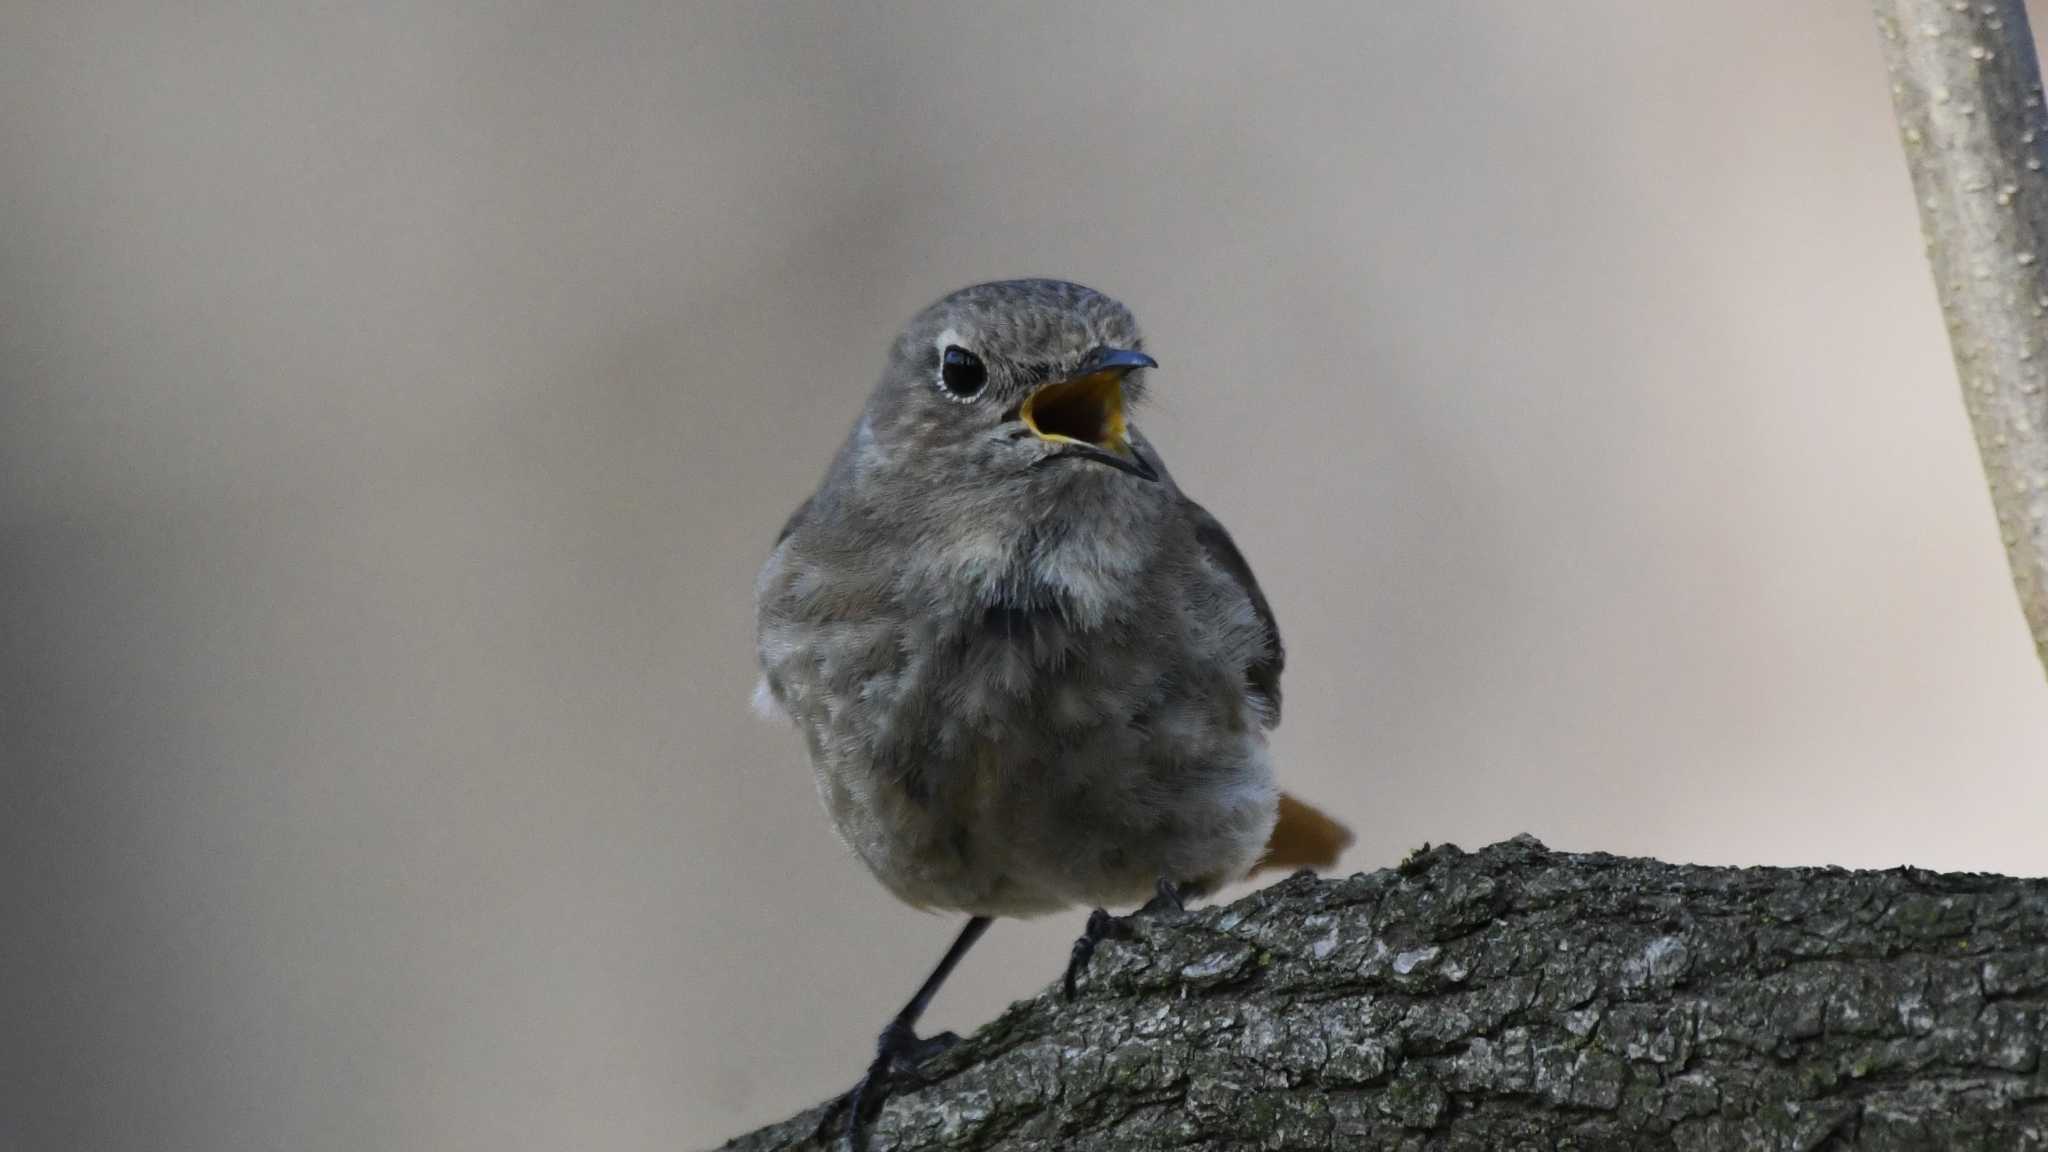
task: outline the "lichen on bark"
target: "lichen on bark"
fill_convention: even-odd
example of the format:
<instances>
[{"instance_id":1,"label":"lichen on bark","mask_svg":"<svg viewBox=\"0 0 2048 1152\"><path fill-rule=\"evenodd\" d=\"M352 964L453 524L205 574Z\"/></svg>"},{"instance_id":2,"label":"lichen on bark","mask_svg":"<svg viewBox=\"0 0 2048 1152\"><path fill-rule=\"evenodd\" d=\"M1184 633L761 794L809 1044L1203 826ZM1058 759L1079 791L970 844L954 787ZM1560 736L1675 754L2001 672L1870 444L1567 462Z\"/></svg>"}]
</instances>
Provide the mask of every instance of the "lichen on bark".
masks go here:
<instances>
[{"instance_id":1,"label":"lichen on bark","mask_svg":"<svg viewBox=\"0 0 2048 1152\"><path fill-rule=\"evenodd\" d=\"M2048 1029L2048 882L1899 870L1716 868L1550 851L1526 836L1468 854L1447 846L1419 853L1400 868L1332 880L1298 876L1229 904L1140 925L1132 939L1105 943L1071 1005L1049 993L1017 1004L895 1093L871 1128L875 1150L1401 1149L2048 1149L2048 1079L2040 1060ZM831 1147L813 1136L824 1106L728 1143L729 1152Z\"/></svg>"}]
</instances>

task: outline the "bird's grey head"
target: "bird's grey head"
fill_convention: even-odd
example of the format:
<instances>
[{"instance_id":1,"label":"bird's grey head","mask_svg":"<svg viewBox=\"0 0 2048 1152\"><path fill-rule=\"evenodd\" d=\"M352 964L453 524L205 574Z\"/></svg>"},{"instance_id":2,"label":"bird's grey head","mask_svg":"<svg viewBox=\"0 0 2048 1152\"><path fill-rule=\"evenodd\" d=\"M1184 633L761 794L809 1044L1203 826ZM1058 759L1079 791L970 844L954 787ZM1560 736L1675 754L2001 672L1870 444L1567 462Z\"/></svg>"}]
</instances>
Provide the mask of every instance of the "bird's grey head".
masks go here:
<instances>
[{"instance_id":1,"label":"bird's grey head","mask_svg":"<svg viewBox=\"0 0 2048 1152\"><path fill-rule=\"evenodd\" d=\"M864 421L869 466L894 480L955 491L1045 490L1110 483L1150 486L1160 475L1126 418L1142 389L1145 369L1157 366L1144 352L1135 320L1122 303L1091 289L1064 281L1033 279L985 283L958 290L924 309L903 329L891 348L888 366L868 405Z\"/></svg>"},{"instance_id":2,"label":"bird's grey head","mask_svg":"<svg viewBox=\"0 0 2048 1152\"><path fill-rule=\"evenodd\" d=\"M927 608L949 602L975 620L997 605L1031 611L1053 606L1074 627L1098 627L1125 597L1138 594L1138 578L1172 533L1180 494L1158 458L1127 417L1152 364L1128 309L1100 292L1059 280L1014 280L977 285L957 291L924 309L897 335L882 377L815 500L841 556Z\"/></svg>"}]
</instances>

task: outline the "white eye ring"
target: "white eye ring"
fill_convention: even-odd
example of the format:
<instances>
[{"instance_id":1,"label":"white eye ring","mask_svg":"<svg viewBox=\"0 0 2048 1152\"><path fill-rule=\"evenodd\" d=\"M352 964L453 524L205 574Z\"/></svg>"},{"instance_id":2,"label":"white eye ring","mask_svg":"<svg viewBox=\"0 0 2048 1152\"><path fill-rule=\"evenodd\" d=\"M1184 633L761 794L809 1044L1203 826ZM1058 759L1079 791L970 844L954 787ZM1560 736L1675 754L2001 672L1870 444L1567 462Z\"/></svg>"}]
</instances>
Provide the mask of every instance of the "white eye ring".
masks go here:
<instances>
[{"instance_id":1,"label":"white eye ring","mask_svg":"<svg viewBox=\"0 0 2048 1152\"><path fill-rule=\"evenodd\" d=\"M970 350L956 343L947 343L942 348L936 384L940 391L950 399L964 403L971 401L981 394L987 384L988 372L982 359Z\"/></svg>"}]
</instances>

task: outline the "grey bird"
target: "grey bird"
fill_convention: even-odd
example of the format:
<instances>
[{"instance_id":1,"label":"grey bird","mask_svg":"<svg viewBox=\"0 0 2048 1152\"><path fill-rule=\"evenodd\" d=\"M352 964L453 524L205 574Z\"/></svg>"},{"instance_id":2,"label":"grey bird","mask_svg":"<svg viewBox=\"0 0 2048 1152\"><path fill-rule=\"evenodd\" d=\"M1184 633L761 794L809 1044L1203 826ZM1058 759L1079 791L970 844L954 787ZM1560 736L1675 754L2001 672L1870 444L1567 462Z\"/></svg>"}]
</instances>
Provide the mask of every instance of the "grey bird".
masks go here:
<instances>
[{"instance_id":1,"label":"grey bird","mask_svg":"<svg viewBox=\"0 0 2048 1152\"><path fill-rule=\"evenodd\" d=\"M1217 519L1181 492L1155 449L1128 419L1153 368L1130 310L1099 291L1057 280L1010 280L965 287L922 310L894 339L883 374L818 489L788 520L756 583L761 707L788 715L807 743L821 801L844 841L888 891L916 908L965 912L970 919L933 974L882 1032L869 1073L843 1101L854 1146L895 1073L952 1040L914 1035L923 1007L994 916L1022 917L1078 906L1095 909L1067 964L1067 996L1098 942L1123 926L1103 909L1140 903L1157 912L1265 867L1328 867L1351 838L1339 823L1277 789L1264 733L1279 721L1284 652L1272 611L1239 550Z\"/></svg>"}]
</instances>

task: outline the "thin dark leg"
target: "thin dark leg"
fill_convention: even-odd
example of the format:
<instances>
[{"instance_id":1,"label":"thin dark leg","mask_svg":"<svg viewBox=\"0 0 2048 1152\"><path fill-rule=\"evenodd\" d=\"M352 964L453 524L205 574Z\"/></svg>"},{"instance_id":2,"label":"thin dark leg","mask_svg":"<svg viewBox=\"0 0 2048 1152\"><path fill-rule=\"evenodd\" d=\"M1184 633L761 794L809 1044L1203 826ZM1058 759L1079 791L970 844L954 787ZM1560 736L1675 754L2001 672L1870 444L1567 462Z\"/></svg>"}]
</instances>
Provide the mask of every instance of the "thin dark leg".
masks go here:
<instances>
[{"instance_id":1,"label":"thin dark leg","mask_svg":"<svg viewBox=\"0 0 2048 1152\"><path fill-rule=\"evenodd\" d=\"M1179 885L1162 877L1158 882L1155 895L1134 913L1123 917L1113 916L1100 907L1092 911L1082 934L1074 943L1062 983L1063 998L1068 1001L1075 999L1077 978L1088 966L1100 942L1110 938L1126 939L1130 934L1129 921L1137 917L1183 912L1185 908Z\"/></svg>"},{"instance_id":2,"label":"thin dark leg","mask_svg":"<svg viewBox=\"0 0 2048 1152\"><path fill-rule=\"evenodd\" d=\"M821 1133L843 1107L848 1113L848 1143L855 1152L864 1152L866 1145L865 1123L885 1100L893 1072L900 1066L914 1066L957 1043L958 1037L950 1032L924 1039L915 1034L915 1026L934 996L967 951L987 931L991 918L980 916L970 918L940 961L911 998L883 1029L877 1041L875 1058L860 1082L820 1120Z\"/></svg>"},{"instance_id":3,"label":"thin dark leg","mask_svg":"<svg viewBox=\"0 0 2048 1152\"><path fill-rule=\"evenodd\" d=\"M931 1000L965 954L990 926L991 917L977 916L969 919L948 950L911 999L893 1019L890 1025L911 1029L920 1018Z\"/></svg>"}]
</instances>

